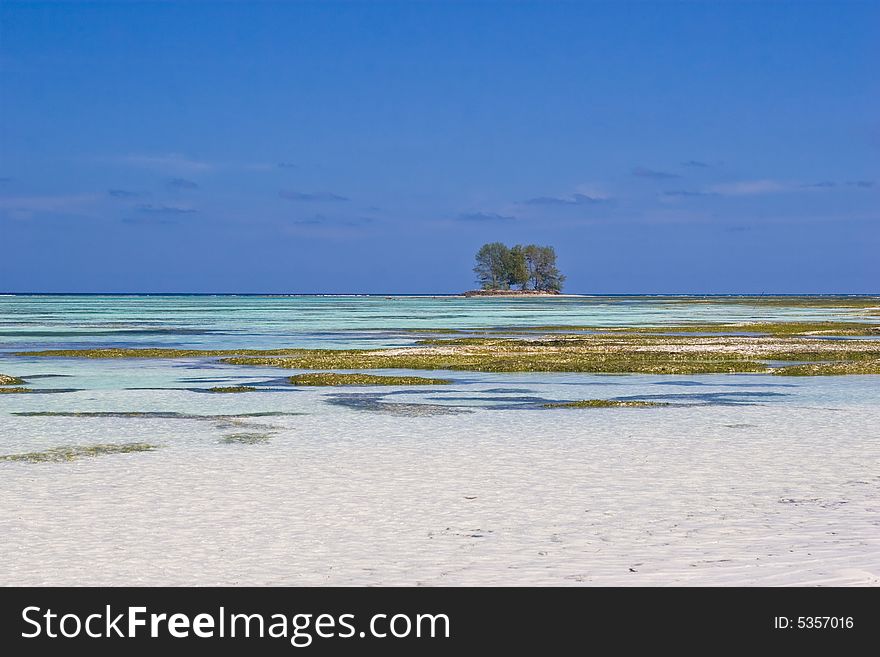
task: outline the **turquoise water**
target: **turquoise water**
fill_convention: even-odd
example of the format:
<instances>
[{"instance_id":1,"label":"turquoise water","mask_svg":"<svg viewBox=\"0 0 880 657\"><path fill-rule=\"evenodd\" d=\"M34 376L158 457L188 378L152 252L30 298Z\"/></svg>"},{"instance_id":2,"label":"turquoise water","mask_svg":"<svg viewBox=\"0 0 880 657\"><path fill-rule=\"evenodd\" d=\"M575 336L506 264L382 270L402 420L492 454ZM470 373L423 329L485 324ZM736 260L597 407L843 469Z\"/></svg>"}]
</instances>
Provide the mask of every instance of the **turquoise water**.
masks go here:
<instances>
[{"instance_id":1,"label":"turquoise water","mask_svg":"<svg viewBox=\"0 0 880 657\"><path fill-rule=\"evenodd\" d=\"M304 347L309 348L346 348L396 346L412 343L414 337L404 329L468 329L533 326L604 326L672 324L706 321L848 319L853 314L822 309L757 307L741 303L681 303L682 298L572 297L529 299L469 299L455 297L250 296L0 296L0 352L54 348L125 347L175 347L199 349Z\"/></svg>"},{"instance_id":2,"label":"turquoise water","mask_svg":"<svg viewBox=\"0 0 880 657\"><path fill-rule=\"evenodd\" d=\"M455 297L180 296L0 296L0 373L23 377L36 393L0 396L0 430L4 435L3 452L79 442L155 440L157 435L172 436L189 422L166 414L210 416L256 413L308 413L331 425L351 415L384 414L403 427L408 417L469 413L474 424L493 426L505 412L547 412L544 403L590 398L651 399L692 408L800 404L846 400L873 403L877 386L852 383L864 379L782 380L765 376L664 377L610 376L575 374L482 374L463 372L442 373L455 382L449 387L416 388L297 389L286 381L296 371L224 365L215 359L142 360L97 360L16 356L15 351L99 347L168 347L200 349L310 347L335 348L367 348L409 345L418 337L411 329L479 329L544 325L597 326L677 324L698 321L852 319L858 311L799 308L756 307L745 303L682 303L682 298L572 297L529 299L467 299ZM189 428L171 442L181 445L194 435L224 436L224 432L196 419L197 429ZM44 413L151 413L137 420L111 415L73 418L32 415ZM254 385L258 392L239 394L209 394L207 388L230 385ZM278 415L274 423L283 425L285 415Z\"/></svg>"},{"instance_id":3,"label":"turquoise water","mask_svg":"<svg viewBox=\"0 0 880 657\"><path fill-rule=\"evenodd\" d=\"M2 452L43 448L60 444L164 439L177 445L187 444L191 437L224 436L211 422L167 415L221 416L254 413L276 413L273 423L282 426L288 413L315 415L331 426L351 415L383 414L403 428L411 417L470 413L474 425L493 426L510 412L546 413L545 403L590 398L651 399L697 410L719 407L873 401L877 387L854 382L874 379L783 380L765 376L664 377L567 374L489 374L445 372L453 386L424 388L294 388L287 381L293 370L224 365L215 359L101 360L17 356L14 352L45 349L104 347L161 347L202 349L307 347L368 348L411 345L418 336L410 330L471 329L534 326L605 326L675 324L700 321L852 319L858 311L818 309L758 307L742 303L682 303L682 298L572 297L529 299L467 299L456 297L182 296L0 296L0 372L24 378L35 393L0 396L0 433L4 434ZM230 385L252 385L259 391L245 394L210 394L207 388ZM104 413L93 417L46 417L33 413ZM136 419L111 415L132 412L154 414Z\"/></svg>"}]
</instances>

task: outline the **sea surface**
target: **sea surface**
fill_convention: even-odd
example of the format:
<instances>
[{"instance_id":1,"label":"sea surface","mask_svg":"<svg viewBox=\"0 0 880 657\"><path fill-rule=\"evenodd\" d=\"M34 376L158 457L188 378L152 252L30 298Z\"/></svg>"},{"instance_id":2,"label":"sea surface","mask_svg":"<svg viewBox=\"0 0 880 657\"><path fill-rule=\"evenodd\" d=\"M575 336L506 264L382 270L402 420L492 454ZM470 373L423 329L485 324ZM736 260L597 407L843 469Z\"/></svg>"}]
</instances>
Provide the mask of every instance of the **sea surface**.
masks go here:
<instances>
[{"instance_id":1,"label":"sea surface","mask_svg":"<svg viewBox=\"0 0 880 657\"><path fill-rule=\"evenodd\" d=\"M880 583L880 468L880 376L786 378L752 374L681 376L441 372L453 385L423 388L295 388L286 381L296 370L224 365L214 359L92 360L14 355L23 351L103 347L234 348L373 348L411 345L424 331L679 324L695 322L857 319L848 309L783 308L682 298L576 297L529 299L466 299L458 297L226 296L0 296L0 372L24 378L34 393L0 395L0 455L112 443L150 443L156 451L102 456L61 463L0 462L0 584L49 584L291 584ZM547 409L545 403L592 398L653 400L673 404L659 408ZM258 392L214 395L208 387L252 384Z\"/></svg>"},{"instance_id":2,"label":"sea surface","mask_svg":"<svg viewBox=\"0 0 880 657\"><path fill-rule=\"evenodd\" d=\"M325 296L154 295L136 296L61 295L0 295L0 352L54 348L125 347L175 347L196 349L305 347L310 348L348 348L398 346L411 342L413 338L406 330L503 328L529 326L610 326L678 324L689 322L762 321L828 319L853 319L852 312L815 308L779 308L738 302L724 303L724 297L715 297L711 303L694 303L690 297L640 297L466 298L452 296Z\"/></svg>"}]
</instances>

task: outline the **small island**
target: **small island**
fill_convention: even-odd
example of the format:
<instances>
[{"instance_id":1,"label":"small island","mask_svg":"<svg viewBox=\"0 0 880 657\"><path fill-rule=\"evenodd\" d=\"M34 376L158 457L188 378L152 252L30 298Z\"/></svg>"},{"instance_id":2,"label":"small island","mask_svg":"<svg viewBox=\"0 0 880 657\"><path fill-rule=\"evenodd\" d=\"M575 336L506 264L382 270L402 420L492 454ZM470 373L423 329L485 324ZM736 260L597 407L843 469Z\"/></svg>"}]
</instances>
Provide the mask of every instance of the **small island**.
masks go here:
<instances>
[{"instance_id":1,"label":"small island","mask_svg":"<svg viewBox=\"0 0 880 657\"><path fill-rule=\"evenodd\" d=\"M486 296L540 296L560 294L565 277L556 266L556 254L553 246L541 246L532 244L509 247L500 242L485 243L476 254L474 270L481 288L463 293L465 297Z\"/></svg>"}]
</instances>

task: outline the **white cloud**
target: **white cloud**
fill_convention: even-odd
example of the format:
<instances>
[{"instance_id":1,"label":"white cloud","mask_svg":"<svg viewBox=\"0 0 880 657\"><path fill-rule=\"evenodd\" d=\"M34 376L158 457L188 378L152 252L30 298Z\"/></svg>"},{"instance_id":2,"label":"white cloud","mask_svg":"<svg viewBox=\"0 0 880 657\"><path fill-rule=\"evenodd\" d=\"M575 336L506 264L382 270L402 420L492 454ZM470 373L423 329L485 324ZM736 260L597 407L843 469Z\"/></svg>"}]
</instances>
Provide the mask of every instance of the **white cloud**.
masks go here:
<instances>
[{"instance_id":1,"label":"white cloud","mask_svg":"<svg viewBox=\"0 0 880 657\"><path fill-rule=\"evenodd\" d=\"M195 159L176 153L151 155L147 154L133 154L120 157L118 160L126 164L165 171L174 172L193 172L206 171L216 168L214 164L204 161Z\"/></svg>"},{"instance_id":2,"label":"white cloud","mask_svg":"<svg viewBox=\"0 0 880 657\"><path fill-rule=\"evenodd\" d=\"M745 196L784 192L792 189L792 184L766 179L762 180L742 181L718 184L711 186L707 189L708 192L727 196Z\"/></svg>"},{"instance_id":3,"label":"white cloud","mask_svg":"<svg viewBox=\"0 0 880 657\"><path fill-rule=\"evenodd\" d=\"M604 187L598 184L590 183L584 183L579 185L575 189L576 193L598 200L609 200L611 197Z\"/></svg>"}]
</instances>

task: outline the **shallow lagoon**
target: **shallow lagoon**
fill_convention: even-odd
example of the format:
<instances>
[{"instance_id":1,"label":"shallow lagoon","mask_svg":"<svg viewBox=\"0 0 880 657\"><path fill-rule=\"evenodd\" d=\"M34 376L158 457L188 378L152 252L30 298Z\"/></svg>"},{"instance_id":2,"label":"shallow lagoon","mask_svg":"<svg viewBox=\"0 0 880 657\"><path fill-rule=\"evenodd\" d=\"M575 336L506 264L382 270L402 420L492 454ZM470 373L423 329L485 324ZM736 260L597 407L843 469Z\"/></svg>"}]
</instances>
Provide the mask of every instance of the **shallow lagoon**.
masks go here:
<instances>
[{"instance_id":1,"label":"shallow lagoon","mask_svg":"<svg viewBox=\"0 0 880 657\"><path fill-rule=\"evenodd\" d=\"M0 299L1 372L25 377L36 393L0 396L0 454L25 453L65 446L139 442L158 445L153 452L105 455L62 463L0 463L0 582L8 584L322 584L665 584L880 583L880 469L880 383L872 376L810 377L791 380L763 375L671 376L437 372L454 383L435 387L294 388L286 380L294 371L224 365L211 360L85 360L14 357L13 350L86 346L257 347L375 347L412 343L408 328L465 328L571 324L596 326L766 319L848 319L854 311L632 300L519 300L243 297L4 297ZM654 400L671 404L654 408L548 409L544 403L593 398ZM206 388L252 384L258 392L209 395Z\"/></svg>"},{"instance_id":2,"label":"shallow lagoon","mask_svg":"<svg viewBox=\"0 0 880 657\"><path fill-rule=\"evenodd\" d=\"M124 347L174 347L200 349L301 347L306 348L365 348L409 344L414 338L406 329L471 329L534 326L627 326L761 320L833 320L854 318L853 309L795 308L757 306L739 302L690 303L687 297L570 297L526 299L508 298L295 296L285 297L246 296L0 296L0 350L5 351L113 346Z\"/></svg>"}]
</instances>

